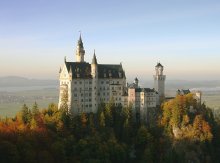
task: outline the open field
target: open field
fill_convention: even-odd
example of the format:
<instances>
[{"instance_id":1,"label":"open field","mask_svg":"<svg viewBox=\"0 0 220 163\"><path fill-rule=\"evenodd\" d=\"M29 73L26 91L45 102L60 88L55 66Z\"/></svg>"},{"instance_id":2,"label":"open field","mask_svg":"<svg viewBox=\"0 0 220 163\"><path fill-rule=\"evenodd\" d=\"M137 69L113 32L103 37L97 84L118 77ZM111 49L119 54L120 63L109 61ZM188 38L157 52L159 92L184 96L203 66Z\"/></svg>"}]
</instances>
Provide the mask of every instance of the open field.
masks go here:
<instances>
[{"instance_id":1,"label":"open field","mask_svg":"<svg viewBox=\"0 0 220 163\"><path fill-rule=\"evenodd\" d=\"M4 117L5 116L13 117L21 108L24 103L31 107L35 101L37 102L40 108L44 108L48 106L48 104L53 103L58 103L58 89L56 88L46 88L42 89L36 90L31 90L6 92L0 92L0 116ZM220 91L212 91L208 90L210 91L203 91L202 101L203 101L210 107L216 109L220 108ZM175 91L173 90L167 90L167 95L169 96L173 96L175 95Z\"/></svg>"},{"instance_id":2,"label":"open field","mask_svg":"<svg viewBox=\"0 0 220 163\"><path fill-rule=\"evenodd\" d=\"M0 116L7 116L11 117L13 116L20 110L24 103L26 104L31 108L34 102L36 101L39 106L39 108L44 108L48 106L48 104L53 103L58 103L58 89L56 89L52 88L54 89L50 89L30 90L23 91L9 92L0 92Z\"/></svg>"}]
</instances>

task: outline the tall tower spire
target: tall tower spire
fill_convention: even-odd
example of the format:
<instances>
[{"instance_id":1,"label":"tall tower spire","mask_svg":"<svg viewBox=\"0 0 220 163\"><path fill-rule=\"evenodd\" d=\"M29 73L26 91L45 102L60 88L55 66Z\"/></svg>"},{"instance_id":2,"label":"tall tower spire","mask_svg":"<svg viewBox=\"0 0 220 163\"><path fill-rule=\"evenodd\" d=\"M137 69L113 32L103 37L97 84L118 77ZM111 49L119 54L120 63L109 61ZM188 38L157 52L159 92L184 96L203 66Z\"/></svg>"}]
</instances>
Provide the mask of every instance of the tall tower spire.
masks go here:
<instances>
[{"instance_id":1,"label":"tall tower spire","mask_svg":"<svg viewBox=\"0 0 220 163\"><path fill-rule=\"evenodd\" d=\"M81 31L80 34L76 49L76 62L84 62L84 58L85 52L82 40L81 35Z\"/></svg>"},{"instance_id":2,"label":"tall tower spire","mask_svg":"<svg viewBox=\"0 0 220 163\"><path fill-rule=\"evenodd\" d=\"M94 53L91 65L91 69L92 83L92 101L93 105L92 106L92 110L93 112L97 112L98 104L98 96L97 96L98 94L97 89L98 91L97 87L98 89L98 66L96 56L95 51L94 49Z\"/></svg>"},{"instance_id":3,"label":"tall tower spire","mask_svg":"<svg viewBox=\"0 0 220 163\"><path fill-rule=\"evenodd\" d=\"M163 70L164 68L160 62L159 61L155 67L156 74L154 76L154 89L158 92L159 96L159 101L160 103L164 100L165 96L165 81L166 77L167 76L163 75Z\"/></svg>"},{"instance_id":4,"label":"tall tower spire","mask_svg":"<svg viewBox=\"0 0 220 163\"><path fill-rule=\"evenodd\" d=\"M94 51L94 56L93 54L92 64L97 64L96 54L95 53L95 49Z\"/></svg>"}]
</instances>

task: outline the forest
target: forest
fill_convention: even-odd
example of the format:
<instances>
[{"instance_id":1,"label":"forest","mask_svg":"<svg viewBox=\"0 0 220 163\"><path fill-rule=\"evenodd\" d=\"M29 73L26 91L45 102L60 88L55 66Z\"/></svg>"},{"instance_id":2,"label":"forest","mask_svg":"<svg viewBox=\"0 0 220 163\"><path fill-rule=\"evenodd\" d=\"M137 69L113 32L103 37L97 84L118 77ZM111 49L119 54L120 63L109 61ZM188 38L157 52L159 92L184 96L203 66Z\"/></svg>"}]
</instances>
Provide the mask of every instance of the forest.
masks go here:
<instances>
[{"instance_id":1,"label":"forest","mask_svg":"<svg viewBox=\"0 0 220 163\"><path fill-rule=\"evenodd\" d=\"M149 121L141 120L139 115L133 111L131 106L127 107L115 106L113 100L106 104L100 105L97 113L82 113L79 115L73 115L68 112L67 106L64 102L60 110L55 104L49 104L48 108L44 109L38 107L36 102L31 108L24 104L20 111L12 118L0 118L0 162L15 163L67 163L71 162L78 163L130 163L137 162L152 163L157 162L161 163L188 162L194 163L205 162L220 162L220 120L214 117L212 111L205 104L201 104L196 101L191 93L186 95L177 95L174 99L164 102Z\"/></svg>"}]
</instances>

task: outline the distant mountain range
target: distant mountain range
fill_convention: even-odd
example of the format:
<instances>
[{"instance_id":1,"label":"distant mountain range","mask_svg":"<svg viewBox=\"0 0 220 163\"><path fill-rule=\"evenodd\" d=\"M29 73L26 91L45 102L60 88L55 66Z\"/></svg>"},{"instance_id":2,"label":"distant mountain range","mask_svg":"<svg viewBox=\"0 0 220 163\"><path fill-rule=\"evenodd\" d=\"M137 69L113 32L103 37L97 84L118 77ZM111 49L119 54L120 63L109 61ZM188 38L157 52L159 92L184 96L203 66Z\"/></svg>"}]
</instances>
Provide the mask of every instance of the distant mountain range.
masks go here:
<instances>
[{"instance_id":1,"label":"distant mountain range","mask_svg":"<svg viewBox=\"0 0 220 163\"><path fill-rule=\"evenodd\" d=\"M5 77L0 77L0 87L15 87L34 86L58 86L59 84L59 80L53 80L29 79L24 77L14 76L9 76ZM199 88L213 88L217 87L220 88L220 80L201 81L200 80L196 81L180 80L167 80L166 83L166 90L186 89ZM148 87L152 88L153 86L153 80L148 80L144 81L140 81L140 86L143 87Z\"/></svg>"},{"instance_id":2,"label":"distant mountain range","mask_svg":"<svg viewBox=\"0 0 220 163\"><path fill-rule=\"evenodd\" d=\"M208 81L202 80L192 80L194 81L186 80L166 80L165 84L166 86L166 90L170 90L185 89L195 89L212 88L220 88L220 80L212 80ZM153 87L153 80L150 80L146 81L140 82L141 87Z\"/></svg>"},{"instance_id":3,"label":"distant mountain range","mask_svg":"<svg viewBox=\"0 0 220 163\"><path fill-rule=\"evenodd\" d=\"M22 77L16 76L8 76L6 77L0 77L0 87L16 87L33 86L58 86L59 81L57 80L46 80L34 79L30 79Z\"/></svg>"}]
</instances>

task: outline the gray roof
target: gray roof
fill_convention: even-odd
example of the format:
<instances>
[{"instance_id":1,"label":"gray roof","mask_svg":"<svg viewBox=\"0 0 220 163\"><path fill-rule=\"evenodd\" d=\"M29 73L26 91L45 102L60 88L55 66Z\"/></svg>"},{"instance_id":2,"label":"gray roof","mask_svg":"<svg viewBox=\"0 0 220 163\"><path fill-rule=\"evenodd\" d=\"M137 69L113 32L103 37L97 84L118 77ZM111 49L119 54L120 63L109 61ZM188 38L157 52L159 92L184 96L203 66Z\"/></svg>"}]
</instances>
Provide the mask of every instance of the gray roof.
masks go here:
<instances>
[{"instance_id":1,"label":"gray roof","mask_svg":"<svg viewBox=\"0 0 220 163\"><path fill-rule=\"evenodd\" d=\"M91 73L91 67L89 63L83 62L67 62L65 63L68 71L69 73L71 69L72 73L72 77L73 79L76 78L92 78ZM79 77L77 77L77 75L78 73Z\"/></svg>"},{"instance_id":2,"label":"gray roof","mask_svg":"<svg viewBox=\"0 0 220 163\"><path fill-rule=\"evenodd\" d=\"M98 64L98 77L101 78L124 78L125 76L125 72L124 72L121 64L115 65L111 64L113 65L107 64Z\"/></svg>"},{"instance_id":3,"label":"gray roof","mask_svg":"<svg viewBox=\"0 0 220 163\"><path fill-rule=\"evenodd\" d=\"M188 89L183 90L185 89L183 89L179 90L178 88L177 93L181 95L186 95L190 93L192 92Z\"/></svg>"},{"instance_id":4,"label":"gray roof","mask_svg":"<svg viewBox=\"0 0 220 163\"><path fill-rule=\"evenodd\" d=\"M159 61L156 66L157 67L163 67L163 66Z\"/></svg>"},{"instance_id":5,"label":"gray roof","mask_svg":"<svg viewBox=\"0 0 220 163\"><path fill-rule=\"evenodd\" d=\"M65 62L68 71L70 74L70 69L72 72L72 77L73 79L78 78L92 78L91 73L91 64L90 64L86 62ZM121 64L115 65L102 64L98 64L98 78L124 78L125 76L125 72L124 72Z\"/></svg>"},{"instance_id":6,"label":"gray roof","mask_svg":"<svg viewBox=\"0 0 220 163\"><path fill-rule=\"evenodd\" d=\"M135 92L156 92L155 89L147 88L135 88Z\"/></svg>"}]
</instances>

